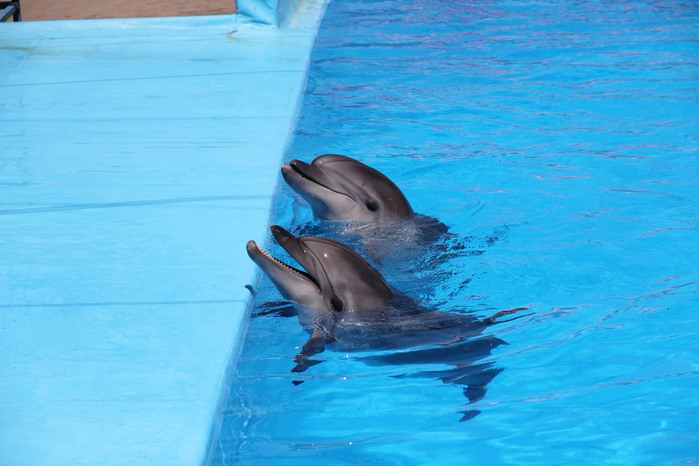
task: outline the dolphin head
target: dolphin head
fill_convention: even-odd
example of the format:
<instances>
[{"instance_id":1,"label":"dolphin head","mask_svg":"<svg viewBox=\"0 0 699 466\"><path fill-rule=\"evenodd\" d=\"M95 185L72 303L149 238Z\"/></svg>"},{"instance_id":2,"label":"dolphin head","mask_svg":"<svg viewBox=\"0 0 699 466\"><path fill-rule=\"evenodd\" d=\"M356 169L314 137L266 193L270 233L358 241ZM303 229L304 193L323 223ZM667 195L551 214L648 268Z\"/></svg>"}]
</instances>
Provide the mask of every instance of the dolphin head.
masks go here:
<instances>
[{"instance_id":1,"label":"dolphin head","mask_svg":"<svg viewBox=\"0 0 699 466\"><path fill-rule=\"evenodd\" d=\"M282 176L289 186L310 203L315 216L325 220L338 221L353 221L374 222L386 219L397 219L413 215L413 211L406 198L397 186L382 173L349 157L333 154L327 154L316 158L310 165L295 159L281 167Z\"/></svg>"},{"instance_id":2,"label":"dolphin head","mask_svg":"<svg viewBox=\"0 0 699 466\"><path fill-rule=\"evenodd\" d=\"M273 257L262 249L253 241L247 242L247 253L271 280L284 297L304 308L324 311L331 310L336 312L357 311L378 308L393 298L393 293L380 274L358 254L350 248L336 241L325 238L311 236L297 237L279 226L272 226L271 230L276 240L305 270L296 269Z\"/></svg>"}]
</instances>

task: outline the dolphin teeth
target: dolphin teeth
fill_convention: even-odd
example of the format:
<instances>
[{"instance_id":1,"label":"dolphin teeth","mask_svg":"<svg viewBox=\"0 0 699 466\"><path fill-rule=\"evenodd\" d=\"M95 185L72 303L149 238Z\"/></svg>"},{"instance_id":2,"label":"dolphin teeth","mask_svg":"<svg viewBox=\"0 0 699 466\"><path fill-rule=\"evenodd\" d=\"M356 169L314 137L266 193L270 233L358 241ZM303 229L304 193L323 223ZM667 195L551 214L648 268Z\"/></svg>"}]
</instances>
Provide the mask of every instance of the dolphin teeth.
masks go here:
<instances>
[{"instance_id":1,"label":"dolphin teeth","mask_svg":"<svg viewBox=\"0 0 699 466\"><path fill-rule=\"evenodd\" d=\"M300 170L296 167L293 165L291 165L293 172L298 176L303 179L314 182L316 181L302 174Z\"/></svg>"},{"instance_id":2,"label":"dolphin teeth","mask_svg":"<svg viewBox=\"0 0 699 466\"><path fill-rule=\"evenodd\" d=\"M325 184L317 179L314 178L309 175L304 174L299 168L292 164L291 167L294 173L299 177L304 180L314 184L315 185L323 188L338 194L344 195L349 197L349 194L336 189Z\"/></svg>"},{"instance_id":3,"label":"dolphin teeth","mask_svg":"<svg viewBox=\"0 0 699 466\"><path fill-rule=\"evenodd\" d=\"M273 256L269 253L258 246L259 251L268 258L284 266L289 269L294 271L298 271L298 270L286 263L280 260Z\"/></svg>"},{"instance_id":4,"label":"dolphin teeth","mask_svg":"<svg viewBox=\"0 0 699 466\"><path fill-rule=\"evenodd\" d=\"M256 244L258 250L265 256L275 262L283 266L293 272L301 275L309 277L308 273L298 269L276 258Z\"/></svg>"},{"instance_id":5,"label":"dolphin teeth","mask_svg":"<svg viewBox=\"0 0 699 466\"><path fill-rule=\"evenodd\" d=\"M256 249L264 255L264 256L288 270L298 277L300 277L310 281L314 283L316 287L320 290L321 287L316 278L312 275L304 270L298 269L278 259L263 249L255 243Z\"/></svg>"}]
</instances>

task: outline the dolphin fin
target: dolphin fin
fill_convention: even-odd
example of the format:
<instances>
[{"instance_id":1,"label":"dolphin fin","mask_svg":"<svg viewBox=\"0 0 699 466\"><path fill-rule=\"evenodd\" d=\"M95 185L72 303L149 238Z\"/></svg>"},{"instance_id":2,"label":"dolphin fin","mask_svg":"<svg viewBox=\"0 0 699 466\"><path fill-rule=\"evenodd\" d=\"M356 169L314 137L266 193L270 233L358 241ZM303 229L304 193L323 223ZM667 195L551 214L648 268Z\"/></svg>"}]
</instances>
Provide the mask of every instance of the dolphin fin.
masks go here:
<instances>
[{"instance_id":1,"label":"dolphin fin","mask_svg":"<svg viewBox=\"0 0 699 466\"><path fill-rule=\"evenodd\" d=\"M481 411L479 410L468 410L464 411L459 411L458 413L463 415L463 416L459 421L459 422L463 422L472 419L481 413Z\"/></svg>"},{"instance_id":2,"label":"dolphin fin","mask_svg":"<svg viewBox=\"0 0 699 466\"><path fill-rule=\"evenodd\" d=\"M258 309L262 309L258 312L251 315L253 318L271 315L279 317L293 317L299 314L290 302L286 301L277 301L275 302L269 302L263 303L257 306Z\"/></svg>"},{"instance_id":3,"label":"dolphin fin","mask_svg":"<svg viewBox=\"0 0 699 466\"><path fill-rule=\"evenodd\" d=\"M300 373L317 364L321 363L322 361L308 359L311 357L321 353L325 350L328 339L325 335L313 334L307 341L302 348L300 353L295 356L294 360L297 364L292 370L293 373Z\"/></svg>"},{"instance_id":4,"label":"dolphin fin","mask_svg":"<svg viewBox=\"0 0 699 466\"><path fill-rule=\"evenodd\" d=\"M309 368L315 365L322 363L324 361L307 359L300 361L299 362L298 357L293 360L298 363L290 372L297 374L305 371Z\"/></svg>"},{"instance_id":5,"label":"dolphin fin","mask_svg":"<svg viewBox=\"0 0 699 466\"><path fill-rule=\"evenodd\" d=\"M513 321L523 317L527 317L535 313L531 313L517 316L504 320L497 321L497 319L506 315L514 314L519 312L524 311L531 309L531 305L526 307L518 308L508 310L500 311L493 315L487 318L480 320L479 323L486 325L491 325Z\"/></svg>"}]
</instances>

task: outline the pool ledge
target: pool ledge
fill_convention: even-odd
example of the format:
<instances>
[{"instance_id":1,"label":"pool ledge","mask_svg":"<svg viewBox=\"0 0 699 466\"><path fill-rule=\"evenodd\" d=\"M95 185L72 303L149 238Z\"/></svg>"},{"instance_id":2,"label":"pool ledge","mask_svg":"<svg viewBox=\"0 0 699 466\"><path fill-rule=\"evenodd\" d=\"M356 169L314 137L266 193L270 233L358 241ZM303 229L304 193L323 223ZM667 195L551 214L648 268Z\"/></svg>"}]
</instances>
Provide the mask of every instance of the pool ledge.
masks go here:
<instances>
[{"instance_id":1,"label":"pool ledge","mask_svg":"<svg viewBox=\"0 0 699 466\"><path fill-rule=\"evenodd\" d=\"M294 125L324 2L301 2L289 28L279 29L240 24L231 16L17 23L0 24L0 101L3 139L0 211L0 230L3 240L0 288L0 448L3 465L80 465L143 464L192 465L204 462L220 395L232 357L237 353L249 310L249 294L244 285L255 282L257 273L245 252L246 240L264 241L281 160Z\"/></svg>"}]
</instances>

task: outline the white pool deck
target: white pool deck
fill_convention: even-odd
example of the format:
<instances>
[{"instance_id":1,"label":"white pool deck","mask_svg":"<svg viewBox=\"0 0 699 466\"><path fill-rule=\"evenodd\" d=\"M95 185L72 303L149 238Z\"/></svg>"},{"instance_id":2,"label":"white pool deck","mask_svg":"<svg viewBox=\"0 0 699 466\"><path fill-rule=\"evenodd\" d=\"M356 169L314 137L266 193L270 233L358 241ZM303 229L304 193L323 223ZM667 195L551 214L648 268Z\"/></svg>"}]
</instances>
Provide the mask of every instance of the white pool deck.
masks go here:
<instances>
[{"instance_id":1,"label":"white pool deck","mask_svg":"<svg viewBox=\"0 0 699 466\"><path fill-rule=\"evenodd\" d=\"M228 364L235 359L246 324L250 299L244 285L254 283L258 275L244 248L249 238L264 242L282 156L291 136L305 83L313 45L324 2L303 2L289 26L281 29L240 23L234 16L12 23L0 23L0 303L0 465L193 465L205 462L218 404L226 390Z\"/></svg>"}]
</instances>

